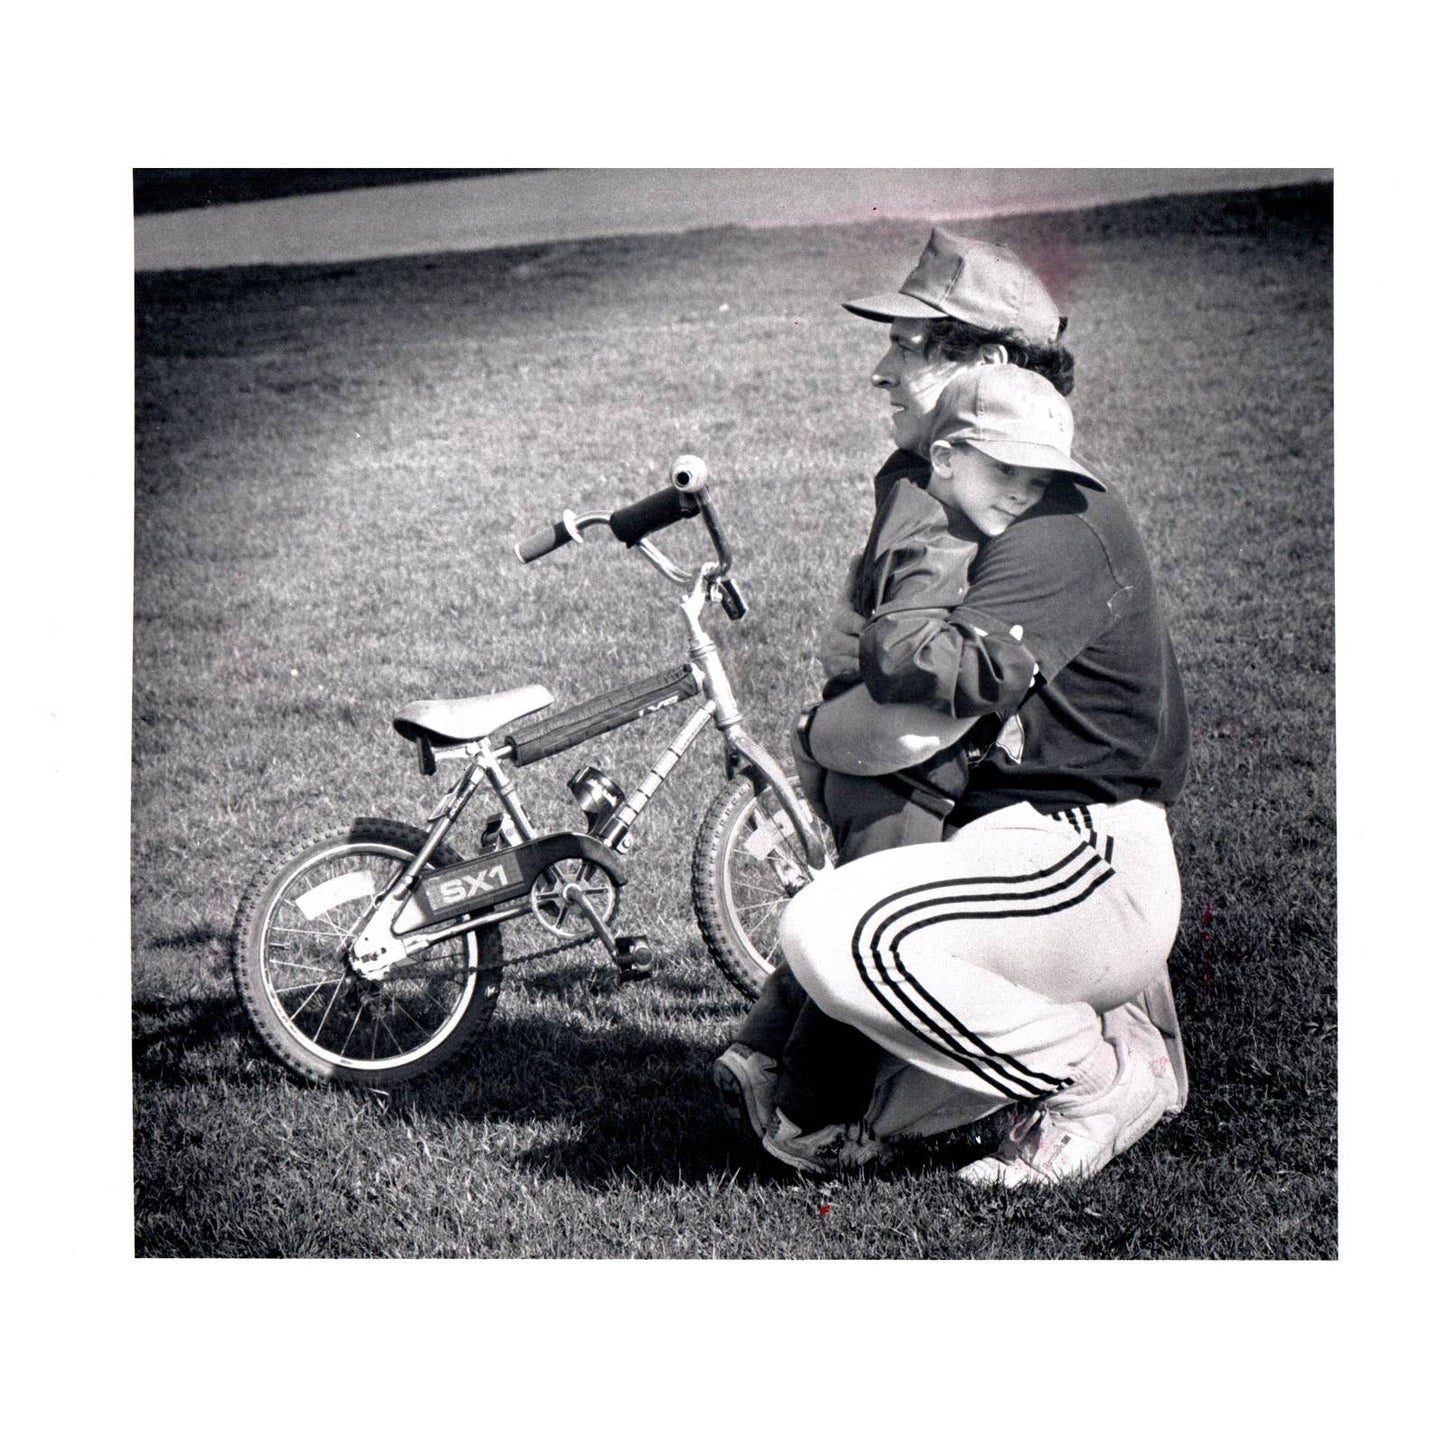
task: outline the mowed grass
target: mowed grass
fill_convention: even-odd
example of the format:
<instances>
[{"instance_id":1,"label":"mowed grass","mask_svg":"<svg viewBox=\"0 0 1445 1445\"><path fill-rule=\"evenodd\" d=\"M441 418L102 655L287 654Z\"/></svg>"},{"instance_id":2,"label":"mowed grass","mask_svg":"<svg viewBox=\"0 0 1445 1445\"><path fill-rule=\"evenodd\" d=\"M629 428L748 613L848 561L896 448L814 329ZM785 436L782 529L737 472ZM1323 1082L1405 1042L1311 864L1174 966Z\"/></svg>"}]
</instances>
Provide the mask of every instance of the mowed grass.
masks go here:
<instances>
[{"instance_id":1,"label":"mowed grass","mask_svg":"<svg viewBox=\"0 0 1445 1445\"><path fill-rule=\"evenodd\" d=\"M703 1075L745 1006L709 963L690 914L686 870L699 813L722 779L717 741L704 737L645 816L618 926L648 932L669 961L652 982L620 988L595 944L558 953L536 925L508 925L509 969L496 1019L467 1067L385 1095L300 1086L258 1047L230 987L226 938L244 881L277 848L368 814L421 822L439 793L389 726L401 702L545 682L564 705L679 660L683 636L672 593L639 558L600 544L519 566L510 545L566 508L613 508L658 487L674 454L696 451L712 466L752 613L718 630L753 733L782 754L790 717L820 682L811 643L868 524L871 474L889 450L884 408L866 386L884 331L843 314L837 300L896 284L927 232L898 224L616 239L357 265L138 276L133 865L135 1237L138 1255L879 1258L1325 1258L1336 1254L1335 782L1333 700L1331 191L1316 186L1249 196L1197 197L976 226L1015 245L1047 273L1071 309L1079 443L1128 492L1155 560L1188 688L1196 740L1191 784L1173 817L1186 901L1172 967L1193 1077L1191 1106L1090 1182L1025 1198L966 1193L940 1150L889 1174L805 1187L732 1138L716 1111ZM572 825L564 778L583 760L633 783L682 718L676 711L521 773L528 802L552 826ZM664 544L700 556L704 539L676 527Z\"/></svg>"}]
</instances>

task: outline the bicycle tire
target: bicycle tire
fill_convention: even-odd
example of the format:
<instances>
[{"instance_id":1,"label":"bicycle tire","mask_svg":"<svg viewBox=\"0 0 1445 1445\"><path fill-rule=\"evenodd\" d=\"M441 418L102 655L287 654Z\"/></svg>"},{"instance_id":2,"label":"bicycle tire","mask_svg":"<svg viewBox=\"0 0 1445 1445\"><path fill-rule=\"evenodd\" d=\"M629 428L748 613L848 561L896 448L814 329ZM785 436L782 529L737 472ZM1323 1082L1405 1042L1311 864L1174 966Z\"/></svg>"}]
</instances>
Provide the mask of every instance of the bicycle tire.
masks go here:
<instances>
[{"instance_id":1,"label":"bicycle tire","mask_svg":"<svg viewBox=\"0 0 1445 1445\"><path fill-rule=\"evenodd\" d=\"M691 882L694 910L700 931L714 964L746 998L755 999L780 960L777 925L783 907L813 876L794 826L771 789L765 783L760 794L751 777L741 775L717 794L703 816L694 850ZM828 843L830 862L834 854L825 829L821 830Z\"/></svg>"},{"instance_id":2,"label":"bicycle tire","mask_svg":"<svg viewBox=\"0 0 1445 1445\"><path fill-rule=\"evenodd\" d=\"M232 939L233 976L242 1006L269 1052L297 1076L313 1082L385 1087L433 1072L458 1060L493 1014L499 997L503 956L499 928L491 927L450 938L396 966L384 981L361 980L345 961L344 948L373 898L419 850L427 837L422 830L386 819L357 819L346 829L314 837L276 857L259 870L238 908ZM462 860L443 846L428 863L439 868Z\"/></svg>"}]
</instances>

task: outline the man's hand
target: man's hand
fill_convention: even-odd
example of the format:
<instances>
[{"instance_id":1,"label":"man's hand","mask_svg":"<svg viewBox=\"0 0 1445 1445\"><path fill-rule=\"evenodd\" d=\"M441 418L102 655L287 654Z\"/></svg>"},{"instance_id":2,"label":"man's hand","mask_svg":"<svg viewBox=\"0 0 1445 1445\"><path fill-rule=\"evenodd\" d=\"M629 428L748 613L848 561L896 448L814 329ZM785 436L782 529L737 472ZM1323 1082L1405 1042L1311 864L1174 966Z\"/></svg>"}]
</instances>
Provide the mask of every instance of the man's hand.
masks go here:
<instances>
[{"instance_id":1,"label":"man's hand","mask_svg":"<svg viewBox=\"0 0 1445 1445\"><path fill-rule=\"evenodd\" d=\"M818 658L828 679L859 671L859 639L867 619L846 607L838 610L825 626L818 648Z\"/></svg>"}]
</instances>

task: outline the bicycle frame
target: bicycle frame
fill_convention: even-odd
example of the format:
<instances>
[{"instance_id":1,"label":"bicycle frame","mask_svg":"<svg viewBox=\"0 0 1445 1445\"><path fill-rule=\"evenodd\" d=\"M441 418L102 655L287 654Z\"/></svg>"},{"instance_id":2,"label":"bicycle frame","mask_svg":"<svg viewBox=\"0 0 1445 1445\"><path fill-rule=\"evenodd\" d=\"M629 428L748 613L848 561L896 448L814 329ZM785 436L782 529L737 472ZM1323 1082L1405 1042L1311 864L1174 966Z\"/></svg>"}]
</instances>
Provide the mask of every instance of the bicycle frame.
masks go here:
<instances>
[{"instance_id":1,"label":"bicycle frame","mask_svg":"<svg viewBox=\"0 0 1445 1445\"><path fill-rule=\"evenodd\" d=\"M659 573L688 591L680 606L688 636L687 669L675 689L642 686L589 722L586 717L555 751L562 751L699 693L704 699L660 754L640 783L587 831L539 835L504 764L517 761L521 749L515 741L494 745L490 736L447 746L417 737L422 772L432 772L440 760L464 759L464 770L431 813L426 843L375 900L351 946L352 964L364 979L384 979L392 966L447 939L531 913L535 882L546 876L566 903L575 907L625 975L633 974L631 940L619 940L577 879L564 878L556 864L575 858L602 871L614 887L627 881L623 862L632 826L710 722L723 735L727 776L747 772L758 788L771 787L796 830L810 867L824 867L826 850L808 808L799 801L778 761L749 735L717 645L701 622L706 605L717 601L734 620L746 609L729 575L732 552L702 478L684 471L681 458L673 467L674 486L692 495L692 507L660 522L650 513L643 524L650 530L695 513L701 514L718 558L689 572L643 535L628 541ZM465 915L439 921L417 900L418 885L430 859L484 783L503 808L503 835L512 846L485 852L427 876L427 886L452 895L444 907ZM533 556L582 537L587 530L606 525L620 535L614 513L573 514L569 511L543 540L532 539ZM668 494L660 493L628 511L651 506L655 514ZM586 715L588 703L570 711ZM534 749L529 761L548 754Z\"/></svg>"}]
</instances>

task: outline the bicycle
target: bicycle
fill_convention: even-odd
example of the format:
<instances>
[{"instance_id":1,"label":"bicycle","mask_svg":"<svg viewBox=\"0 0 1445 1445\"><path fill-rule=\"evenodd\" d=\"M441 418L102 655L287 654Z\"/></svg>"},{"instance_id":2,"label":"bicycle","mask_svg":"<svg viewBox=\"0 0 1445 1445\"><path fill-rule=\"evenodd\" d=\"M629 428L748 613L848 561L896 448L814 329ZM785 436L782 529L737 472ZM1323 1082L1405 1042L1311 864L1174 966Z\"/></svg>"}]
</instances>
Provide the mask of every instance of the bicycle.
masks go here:
<instances>
[{"instance_id":1,"label":"bicycle","mask_svg":"<svg viewBox=\"0 0 1445 1445\"><path fill-rule=\"evenodd\" d=\"M624 981L649 977L657 960L645 935L612 932L635 823L670 773L710 724L722 735L727 781L703 814L693 851L690 886L696 921L713 961L746 998L754 998L774 966L782 905L832 862L831 841L786 771L747 731L717 645L701 622L709 605L738 622L748 609L731 574L732 552L700 458L683 455L670 468L670 485L614 512L564 513L513 550L527 564L603 528L685 593L686 662L544 717L556 700L540 683L473 697L413 701L394 716L393 727L415 750L423 776L455 761L462 769L421 828L387 819L358 819L343 830L312 838L264 866L243 895L233 930L233 976L243 1007L269 1051L301 1078L382 1087L417 1077L459 1059L492 1017L505 964L500 925L528 914L562 939L601 942ZM522 768L691 698L701 701L637 787L627 792L592 764L580 768L567 783L586 820L586 830L538 834L507 765ZM650 536L689 517L702 519L716 557L690 570L672 560ZM486 818L475 855L460 857L446 840L483 784L501 806Z\"/></svg>"}]
</instances>

